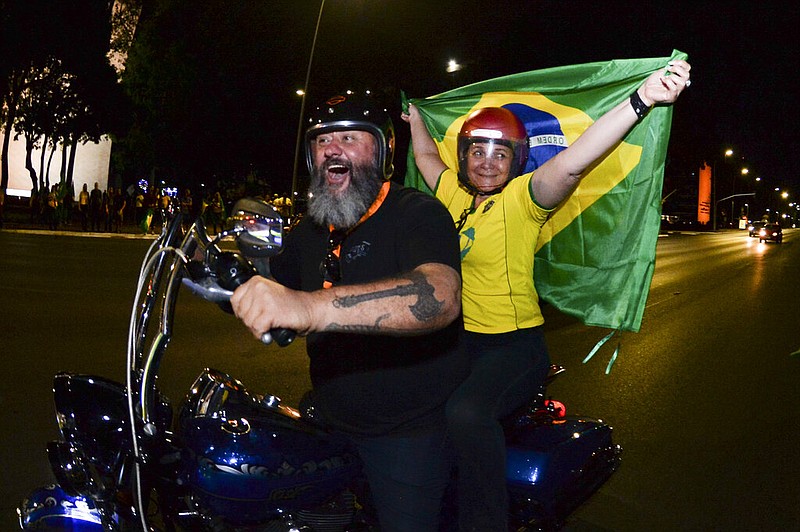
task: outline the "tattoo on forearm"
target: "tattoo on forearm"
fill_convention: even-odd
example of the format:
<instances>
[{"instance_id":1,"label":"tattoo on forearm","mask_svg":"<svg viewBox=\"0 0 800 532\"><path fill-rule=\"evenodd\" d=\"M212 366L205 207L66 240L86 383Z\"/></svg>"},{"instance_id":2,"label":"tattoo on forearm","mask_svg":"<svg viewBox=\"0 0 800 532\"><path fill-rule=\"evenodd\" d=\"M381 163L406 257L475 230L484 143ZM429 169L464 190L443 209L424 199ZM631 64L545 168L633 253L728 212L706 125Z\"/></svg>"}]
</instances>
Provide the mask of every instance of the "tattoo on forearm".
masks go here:
<instances>
[{"instance_id":1,"label":"tattoo on forearm","mask_svg":"<svg viewBox=\"0 0 800 532\"><path fill-rule=\"evenodd\" d=\"M422 334L435 331L438 328L434 326L423 329L416 329L412 331L405 329L390 328L382 326L381 322L385 319L389 318L390 314L385 314L376 319L374 325L364 325L356 324L346 325L334 322L325 327L323 331L330 332L337 332L361 334L379 334L403 336Z\"/></svg>"},{"instance_id":2,"label":"tattoo on forearm","mask_svg":"<svg viewBox=\"0 0 800 532\"><path fill-rule=\"evenodd\" d=\"M330 323L325 329L326 331L330 331L354 333L374 333L380 331L384 331L384 328L380 326L382 321L390 316L389 314L385 314L378 317L373 325L363 325L357 324L349 325L345 325L337 323Z\"/></svg>"},{"instance_id":3,"label":"tattoo on forearm","mask_svg":"<svg viewBox=\"0 0 800 532\"><path fill-rule=\"evenodd\" d=\"M418 321L427 321L437 317L440 313L444 303L434 297L434 288L423 274L419 272L412 272L401 277L411 281L411 284L402 285L389 289L358 295L349 295L336 298L333 302L335 308L349 308L365 302L385 298L394 297L417 296L417 301L408 308Z\"/></svg>"}]
</instances>

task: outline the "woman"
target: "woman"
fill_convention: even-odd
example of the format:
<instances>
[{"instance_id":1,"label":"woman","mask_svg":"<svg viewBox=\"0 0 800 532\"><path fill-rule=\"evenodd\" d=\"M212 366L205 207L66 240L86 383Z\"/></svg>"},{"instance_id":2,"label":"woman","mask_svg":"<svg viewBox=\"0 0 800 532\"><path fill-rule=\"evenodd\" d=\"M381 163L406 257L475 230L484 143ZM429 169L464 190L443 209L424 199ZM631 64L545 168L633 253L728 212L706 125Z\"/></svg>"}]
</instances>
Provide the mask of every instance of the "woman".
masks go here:
<instances>
[{"instance_id":1,"label":"woman","mask_svg":"<svg viewBox=\"0 0 800 532\"><path fill-rule=\"evenodd\" d=\"M653 74L628 98L599 118L569 147L553 157L532 173L519 176L527 159L527 133L522 123L508 109L486 108L475 111L466 119L458 138L458 169L447 168L415 107L402 117L410 124L415 161L426 182L452 214L461 235L462 277L462 305L466 331L465 344L472 361L471 375L450 398L447 409L449 430L458 454L459 530L506 532L508 506L505 473L505 442L500 420L527 401L538 390L549 369L549 357L541 328L543 321L533 281L534 250L538 235L550 212L575 191L585 171L618 142L656 104L672 104L689 82L690 65L684 61L673 61Z\"/></svg>"}]
</instances>

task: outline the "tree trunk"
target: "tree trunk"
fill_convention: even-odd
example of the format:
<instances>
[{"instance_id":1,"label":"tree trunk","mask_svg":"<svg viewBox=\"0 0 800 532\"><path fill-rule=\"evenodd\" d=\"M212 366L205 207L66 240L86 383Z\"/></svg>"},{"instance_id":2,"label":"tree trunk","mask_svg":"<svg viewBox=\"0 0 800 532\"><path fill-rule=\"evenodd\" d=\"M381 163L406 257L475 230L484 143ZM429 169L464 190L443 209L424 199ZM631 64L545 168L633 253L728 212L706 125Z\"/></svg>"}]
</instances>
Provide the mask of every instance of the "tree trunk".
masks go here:
<instances>
[{"instance_id":1,"label":"tree trunk","mask_svg":"<svg viewBox=\"0 0 800 532\"><path fill-rule=\"evenodd\" d=\"M67 185L71 190L73 183L73 178L77 146L78 143L77 140L73 140L70 144L71 144L69 152L70 152L67 173Z\"/></svg>"},{"instance_id":2,"label":"tree trunk","mask_svg":"<svg viewBox=\"0 0 800 532\"><path fill-rule=\"evenodd\" d=\"M4 126L4 134L2 146L2 152L0 155L2 169L0 171L0 189L5 190L8 188L9 178L9 165L8 161L10 142L13 130L13 126L16 116L16 97L13 87L10 92L6 97L7 111L6 122ZM13 80L11 84L13 86Z\"/></svg>"},{"instance_id":3,"label":"tree trunk","mask_svg":"<svg viewBox=\"0 0 800 532\"><path fill-rule=\"evenodd\" d=\"M66 173L68 154L67 154L69 143L66 138L62 139L61 160L60 170L59 172L60 182L63 183L66 181Z\"/></svg>"},{"instance_id":4,"label":"tree trunk","mask_svg":"<svg viewBox=\"0 0 800 532\"><path fill-rule=\"evenodd\" d=\"M35 194L37 190L38 178L34 167L32 161L32 152L35 145L35 141L30 135L26 134L25 136L26 142L26 157L25 166L29 173L30 178L32 183L32 194Z\"/></svg>"},{"instance_id":5,"label":"tree trunk","mask_svg":"<svg viewBox=\"0 0 800 532\"><path fill-rule=\"evenodd\" d=\"M49 141L49 137L46 133L43 139L40 160L39 178L40 180L39 186L40 188L44 187L45 181L45 163L47 148Z\"/></svg>"},{"instance_id":6,"label":"tree trunk","mask_svg":"<svg viewBox=\"0 0 800 532\"><path fill-rule=\"evenodd\" d=\"M22 75L13 69L10 73L8 81L8 91L5 95L4 99L7 111L2 148L0 155L0 189L7 190L10 177L9 172L9 164L8 160L10 143L17 114L17 108L23 84Z\"/></svg>"},{"instance_id":7,"label":"tree trunk","mask_svg":"<svg viewBox=\"0 0 800 532\"><path fill-rule=\"evenodd\" d=\"M49 156L47 165L46 182L48 189L50 188L50 179L49 177L52 160L57 150L57 145L54 144L50 152L50 156Z\"/></svg>"}]
</instances>

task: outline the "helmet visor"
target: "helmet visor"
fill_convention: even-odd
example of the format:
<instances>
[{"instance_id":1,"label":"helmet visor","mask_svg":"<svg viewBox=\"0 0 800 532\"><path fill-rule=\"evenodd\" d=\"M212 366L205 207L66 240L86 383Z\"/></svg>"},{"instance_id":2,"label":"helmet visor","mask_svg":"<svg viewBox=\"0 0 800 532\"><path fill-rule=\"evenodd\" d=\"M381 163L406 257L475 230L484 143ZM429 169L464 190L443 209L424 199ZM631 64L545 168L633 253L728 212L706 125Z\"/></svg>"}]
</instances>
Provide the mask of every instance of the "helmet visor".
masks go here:
<instances>
[{"instance_id":1,"label":"helmet visor","mask_svg":"<svg viewBox=\"0 0 800 532\"><path fill-rule=\"evenodd\" d=\"M517 176L517 151L523 146L504 140L477 138L471 138L462 143L459 155L459 175L464 181L469 183L482 193L487 193L505 185L511 179Z\"/></svg>"},{"instance_id":2,"label":"helmet visor","mask_svg":"<svg viewBox=\"0 0 800 532\"><path fill-rule=\"evenodd\" d=\"M479 139L471 139L466 148L464 155L465 158L470 161L509 165L514 156L515 152L514 146L507 141L503 140Z\"/></svg>"}]
</instances>

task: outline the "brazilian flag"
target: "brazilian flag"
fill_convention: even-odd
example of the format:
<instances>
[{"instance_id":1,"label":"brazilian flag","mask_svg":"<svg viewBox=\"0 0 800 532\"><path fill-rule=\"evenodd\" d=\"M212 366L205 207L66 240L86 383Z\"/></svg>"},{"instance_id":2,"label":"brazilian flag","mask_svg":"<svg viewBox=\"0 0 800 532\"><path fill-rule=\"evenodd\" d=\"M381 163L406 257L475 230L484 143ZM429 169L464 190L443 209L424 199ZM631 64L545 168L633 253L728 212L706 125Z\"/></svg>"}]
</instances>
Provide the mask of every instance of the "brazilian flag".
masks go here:
<instances>
[{"instance_id":1,"label":"brazilian flag","mask_svg":"<svg viewBox=\"0 0 800 532\"><path fill-rule=\"evenodd\" d=\"M573 195L552 214L543 229L535 250L535 283L540 297L565 313L577 317L585 324L629 331L639 331L655 263L655 250L660 224L663 173L672 117L672 106L656 106L620 143L589 170ZM418 108L428 129L436 142L443 161L451 168L456 168L456 137L467 115L475 109L490 106L501 106L512 110L525 124L529 138L529 157L526 172L533 171L545 161L574 142L593 122L636 90L653 71L665 67L670 60L686 59L686 54L674 50L671 57L616 60L553 68L512 75L476 83L427 98L406 100ZM406 185L430 192L414 163L413 151L409 150Z\"/></svg>"}]
</instances>

